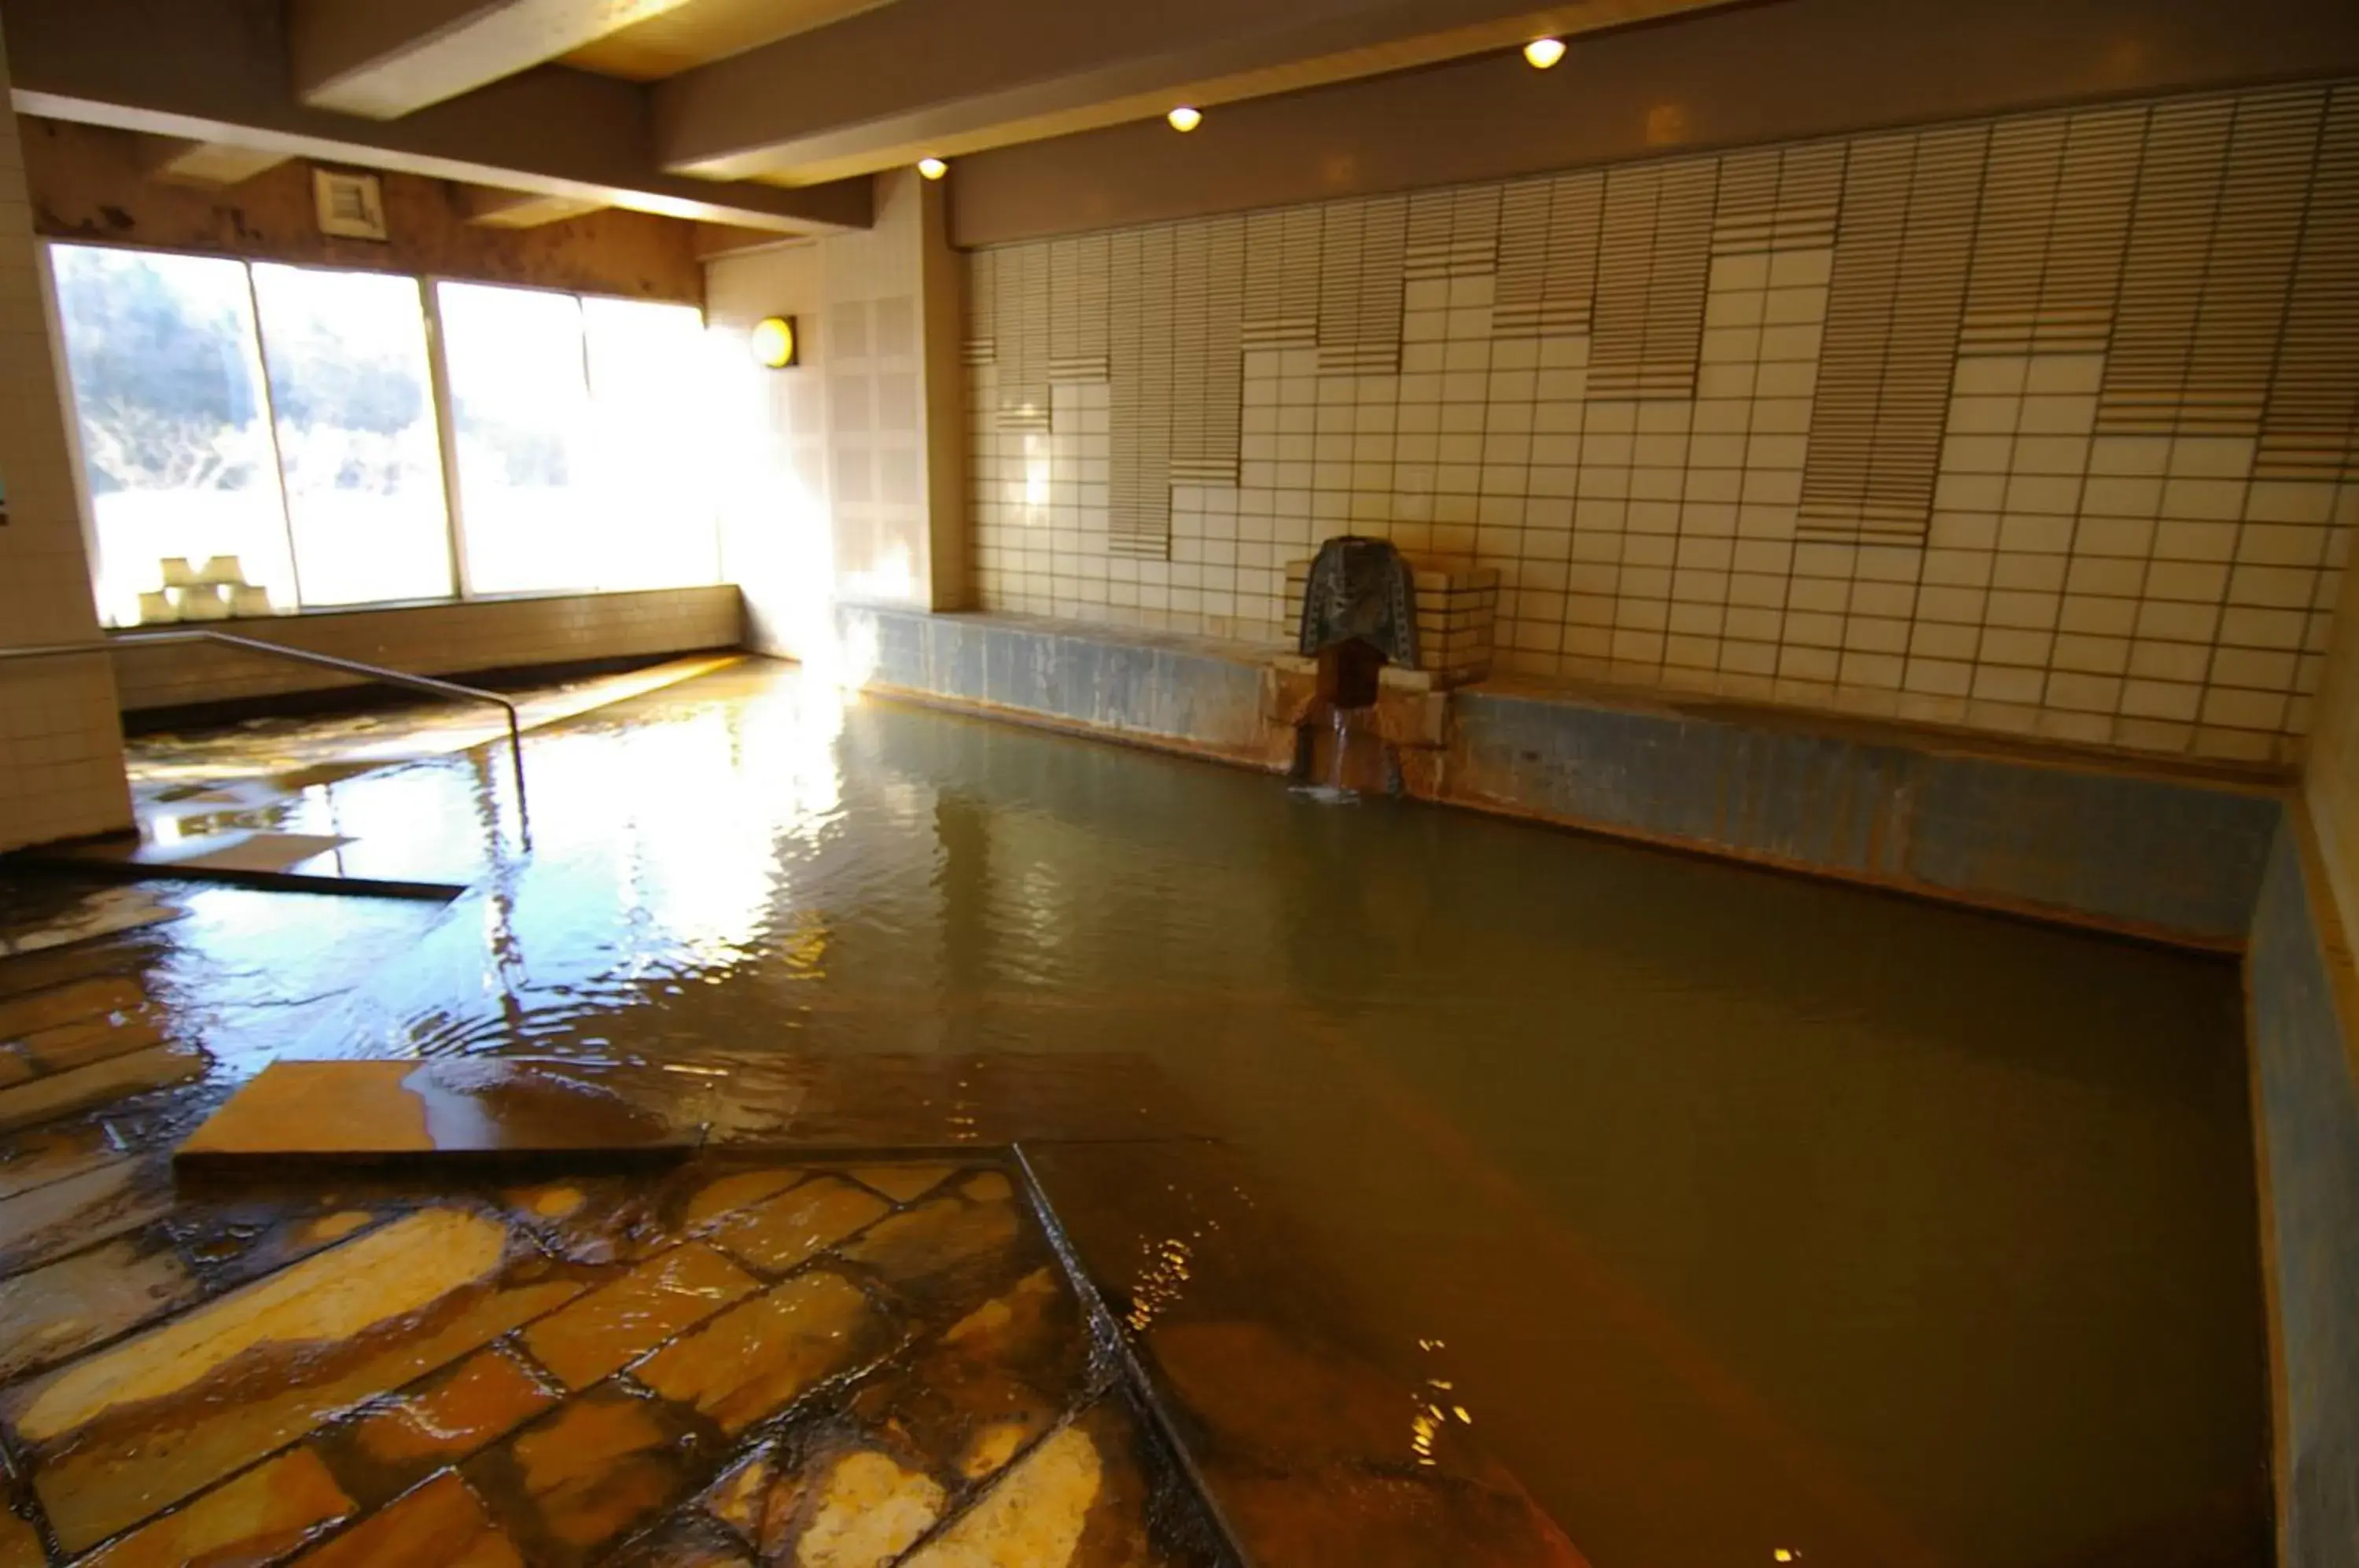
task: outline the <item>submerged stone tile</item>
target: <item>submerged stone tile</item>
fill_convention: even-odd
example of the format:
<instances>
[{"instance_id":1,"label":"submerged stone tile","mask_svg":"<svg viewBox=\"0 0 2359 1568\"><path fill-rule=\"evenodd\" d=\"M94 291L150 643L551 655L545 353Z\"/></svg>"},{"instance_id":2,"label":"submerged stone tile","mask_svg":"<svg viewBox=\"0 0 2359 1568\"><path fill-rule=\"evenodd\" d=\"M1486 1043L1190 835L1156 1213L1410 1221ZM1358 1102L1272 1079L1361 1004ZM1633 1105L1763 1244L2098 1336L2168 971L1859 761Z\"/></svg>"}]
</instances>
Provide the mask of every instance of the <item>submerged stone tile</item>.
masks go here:
<instances>
[{"instance_id":1,"label":"submerged stone tile","mask_svg":"<svg viewBox=\"0 0 2359 1568\"><path fill-rule=\"evenodd\" d=\"M845 1172L849 1177L900 1203L909 1203L931 1192L961 1167L951 1162L931 1163L911 1162L896 1164L854 1167Z\"/></svg>"},{"instance_id":2,"label":"submerged stone tile","mask_svg":"<svg viewBox=\"0 0 2359 1568\"><path fill-rule=\"evenodd\" d=\"M0 1202L71 1176L79 1175L123 1158L123 1150L108 1138L104 1128L93 1122L67 1128L22 1133L0 1140Z\"/></svg>"},{"instance_id":3,"label":"submerged stone tile","mask_svg":"<svg viewBox=\"0 0 2359 1568\"><path fill-rule=\"evenodd\" d=\"M0 1383L55 1364L196 1298L201 1286L170 1249L117 1240L0 1281Z\"/></svg>"},{"instance_id":4,"label":"submerged stone tile","mask_svg":"<svg viewBox=\"0 0 2359 1568\"><path fill-rule=\"evenodd\" d=\"M31 1522L10 1510L0 1501L0 1568L47 1568L48 1556L38 1531Z\"/></svg>"},{"instance_id":5,"label":"submerged stone tile","mask_svg":"<svg viewBox=\"0 0 2359 1568\"><path fill-rule=\"evenodd\" d=\"M710 1239L748 1264L774 1274L785 1272L889 1213L889 1205L871 1192L831 1177L820 1177L730 1216L712 1228Z\"/></svg>"},{"instance_id":6,"label":"submerged stone tile","mask_svg":"<svg viewBox=\"0 0 2359 1568\"><path fill-rule=\"evenodd\" d=\"M467 1456L555 1404L559 1398L517 1359L495 1346L477 1354L416 1390L397 1397L354 1423L349 1438L358 1454L378 1465L407 1468L423 1464L444 1465Z\"/></svg>"},{"instance_id":7,"label":"submerged stone tile","mask_svg":"<svg viewBox=\"0 0 2359 1568\"><path fill-rule=\"evenodd\" d=\"M811 1173L801 1166L766 1167L756 1170L691 1161L664 1171L601 1176L576 1176L509 1191L504 1197L512 1213L554 1252L575 1262L600 1266L645 1259L718 1224L746 1206L791 1189Z\"/></svg>"},{"instance_id":8,"label":"submerged stone tile","mask_svg":"<svg viewBox=\"0 0 2359 1568\"><path fill-rule=\"evenodd\" d=\"M1351 1563L1357 1568L1426 1568L1438 1562L1478 1563L1486 1568L1587 1568L1586 1560L1528 1500L1452 1478L1347 1470L1284 1476L1215 1464L1207 1480L1251 1560L1256 1563Z\"/></svg>"},{"instance_id":9,"label":"submerged stone tile","mask_svg":"<svg viewBox=\"0 0 2359 1568\"><path fill-rule=\"evenodd\" d=\"M776 1487L760 1538L765 1555L773 1561L791 1561L802 1568L871 1568L897 1558L941 1519L949 1494L940 1483L878 1451L864 1448L831 1455L815 1473Z\"/></svg>"},{"instance_id":10,"label":"submerged stone tile","mask_svg":"<svg viewBox=\"0 0 2359 1568\"><path fill-rule=\"evenodd\" d=\"M524 1559L495 1525L477 1497L458 1474L446 1470L342 1534L294 1560L302 1568L522 1568Z\"/></svg>"},{"instance_id":11,"label":"submerged stone tile","mask_svg":"<svg viewBox=\"0 0 2359 1568\"><path fill-rule=\"evenodd\" d=\"M559 1181L520 1191L510 1195L530 1216L542 1219L564 1219L579 1212L586 1201L586 1194L579 1185L570 1182Z\"/></svg>"},{"instance_id":12,"label":"submerged stone tile","mask_svg":"<svg viewBox=\"0 0 2359 1568\"><path fill-rule=\"evenodd\" d=\"M1428 1429L1417 1423L1419 1391L1326 1344L1290 1334L1264 1323L1158 1323L1146 1337L1154 1363L1182 1406L1205 1427L1209 1441L1224 1452L1271 1471L1305 1470L1339 1462L1384 1467L1413 1465L1447 1470L1491 1484L1506 1483L1506 1473L1489 1465L1456 1421Z\"/></svg>"},{"instance_id":13,"label":"submerged stone tile","mask_svg":"<svg viewBox=\"0 0 2359 1568\"><path fill-rule=\"evenodd\" d=\"M372 1223L376 1216L366 1210L344 1210L301 1222L292 1235L295 1245L305 1247L328 1245L345 1238Z\"/></svg>"},{"instance_id":14,"label":"submerged stone tile","mask_svg":"<svg viewBox=\"0 0 2359 1568\"><path fill-rule=\"evenodd\" d=\"M637 1260L671 1246L678 1238L678 1228L664 1220L659 1190L643 1180L612 1177L569 1179L516 1190L504 1194L509 1211L553 1253L576 1263L595 1266Z\"/></svg>"},{"instance_id":15,"label":"submerged stone tile","mask_svg":"<svg viewBox=\"0 0 2359 1568\"><path fill-rule=\"evenodd\" d=\"M1097 1448L1103 1481L1073 1559L1078 1568L1226 1568L1237 1559L1172 1457L1150 1439L1136 1406L1123 1389L1104 1395L1074 1423ZM1352 1560L1321 1555L1311 1560L1320 1563ZM1295 1560L1271 1559L1272 1566Z\"/></svg>"},{"instance_id":16,"label":"submerged stone tile","mask_svg":"<svg viewBox=\"0 0 2359 1568\"><path fill-rule=\"evenodd\" d=\"M984 1171L968 1179L960 1185L960 1192L971 1201L984 1203L1006 1202L1014 1198L1014 1186L1006 1174L999 1171Z\"/></svg>"},{"instance_id":17,"label":"submerged stone tile","mask_svg":"<svg viewBox=\"0 0 2359 1568\"><path fill-rule=\"evenodd\" d=\"M115 887L87 894L67 909L37 923L12 924L0 931L0 954L12 957L39 953L98 937L177 919L187 911L165 901L160 895L143 889Z\"/></svg>"},{"instance_id":18,"label":"submerged stone tile","mask_svg":"<svg viewBox=\"0 0 2359 1568\"><path fill-rule=\"evenodd\" d=\"M28 1442L46 1443L90 1422L112 1408L156 1399L184 1390L245 1354L274 1345L337 1345L378 1323L406 1316L494 1273L503 1259L508 1233L497 1221L468 1210L429 1209L277 1273L165 1326L58 1374L6 1403L13 1425Z\"/></svg>"},{"instance_id":19,"label":"submerged stone tile","mask_svg":"<svg viewBox=\"0 0 2359 1568\"><path fill-rule=\"evenodd\" d=\"M758 1281L709 1247L690 1242L634 1267L626 1275L594 1290L533 1325L525 1334L526 1348L571 1388L584 1388L761 1287Z\"/></svg>"},{"instance_id":20,"label":"submerged stone tile","mask_svg":"<svg viewBox=\"0 0 2359 1568\"><path fill-rule=\"evenodd\" d=\"M907 1558L903 1568L1226 1568L1237 1559L1177 1465L1151 1440L1127 1395L1117 1389L1097 1399L1060 1428L1027 1448L1004 1475L967 1498L965 1508L938 1535ZM1350 1563L1349 1556L1316 1554L1307 1558L1271 1562ZM1462 1561L1445 1553L1436 1563Z\"/></svg>"},{"instance_id":21,"label":"submerged stone tile","mask_svg":"<svg viewBox=\"0 0 2359 1568\"><path fill-rule=\"evenodd\" d=\"M1560 1531L1415 1373L1382 1367L1321 1334L1318 1325L1349 1319L1325 1299L1315 1273L1299 1266L1305 1248L1273 1204L1248 1197L1265 1184L1221 1146L1096 1146L1027 1150L1049 1200L1095 1284L1136 1336L1150 1376L1189 1433L1190 1456L1253 1560L1400 1563L1465 1562L1564 1564L1581 1561Z\"/></svg>"},{"instance_id":22,"label":"submerged stone tile","mask_svg":"<svg viewBox=\"0 0 2359 1568\"><path fill-rule=\"evenodd\" d=\"M171 1211L173 1201L167 1167L157 1160L116 1160L0 1202L0 1276L25 1269L153 1222Z\"/></svg>"},{"instance_id":23,"label":"submerged stone tile","mask_svg":"<svg viewBox=\"0 0 2359 1568\"><path fill-rule=\"evenodd\" d=\"M145 988L136 978L121 975L103 975L69 982L64 985L0 999L0 1040L18 1040L60 1026L113 1014L135 1011L147 1001Z\"/></svg>"},{"instance_id":24,"label":"submerged stone tile","mask_svg":"<svg viewBox=\"0 0 2359 1568\"><path fill-rule=\"evenodd\" d=\"M266 1563L300 1546L309 1536L346 1517L353 1506L321 1461L310 1449L298 1449L236 1477L182 1508L81 1560L83 1568L178 1568L195 1563Z\"/></svg>"},{"instance_id":25,"label":"submerged stone tile","mask_svg":"<svg viewBox=\"0 0 2359 1568\"><path fill-rule=\"evenodd\" d=\"M884 1348L887 1326L862 1291L841 1275L820 1270L792 1278L765 1294L744 1301L637 1364L632 1370L636 1379L671 1399L688 1403L733 1433L784 1408L812 1385L849 1369Z\"/></svg>"},{"instance_id":26,"label":"submerged stone tile","mask_svg":"<svg viewBox=\"0 0 2359 1568\"><path fill-rule=\"evenodd\" d=\"M907 1559L906 1568L1064 1568L1073 1563L1104 1481L1104 1465L1095 1442L1080 1425L1070 1425L1040 1443L1010 1469L945 1530Z\"/></svg>"},{"instance_id":27,"label":"submerged stone tile","mask_svg":"<svg viewBox=\"0 0 2359 1568\"><path fill-rule=\"evenodd\" d=\"M701 1499L703 1510L747 1540L760 1539L766 1500L774 1471L774 1456L766 1446L742 1458L708 1487Z\"/></svg>"},{"instance_id":28,"label":"submerged stone tile","mask_svg":"<svg viewBox=\"0 0 2359 1568\"><path fill-rule=\"evenodd\" d=\"M137 1012L67 1023L27 1036L16 1042L16 1047L30 1063L43 1073L54 1073L79 1068L165 1043L166 1036L158 1019Z\"/></svg>"},{"instance_id":29,"label":"submerged stone tile","mask_svg":"<svg viewBox=\"0 0 2359 1568\"><path fill-rule=\"evenodd\" d=\"M730 1531L710 1519L689 1513L667 1523L604 1562L607 1568L751 1568L756 1561L745 1545Z\"/></svg>"},{"instance_id":30,"label":"submerged stone tile","mask_svg":"<svg viewBox=\"0 0 2359 1568\"><path fill-rule=\"evenodd\" d=\"M94 978L110 977L136 978L135 972L145 955L136 948L124 943L103 943L14 954L8 953L5 936L0 936L0 998L13 998Z\"/></svg>"},{"instance_id":31,"label":"submerged stone tile","mask_svg":"<svg viewBox=\"0 0 2359 1568\"><path fill-rule=\"evenodd\" d=\"M541 1531L571 1552L585 1552L616 1540L681 1495L690 1483L677 1432L654 1402L608 1388L583 1395L511 1441L506 1453L538 1511Z\"/></svg>"},{"instance_id":32,"label":"submerged stone tile","mask_svg":"<svg viewBox=\"0 0 2359 1568\"><path fill-rule=\"evenodd\" d=\"M843 1249L842 1256L868 1267L897 1286L927 1293L955 1288L973 1276L1006 1266L1020 1232L1019 1214L1011 1197L977 1203L946 1194L886 1218Z\"/></svg>"},{"instance_id":33,"label":"submerged stone tile","mask_svg":"<svg viewBox=\"0 0 2359 1568\"><path fill-rule=\"evenodd\" d=\"M1158 1323L1145 1337L1149 1357L1200 1439L1190 1446L1208 1484L1256 1561L1284 1562L1331 1552L1348 1561L1407 1568L1454 1552L1469 1562L1571 1568L1582 1560L1506 1470L1438 1404L1340 1349L1258 1323Z\"/></svg>"},{"instance_id":34,"label":"submerged stone tile","mask_svg":"<svg viewBox=\"0 0 2359 1568\"><path fill-rule=\"evenodd\" d=\"M1292 1232L1262 1176L1229 1145L1101 1143L1036 1148L1027 1151L1031 1171L1092 1283L1135 1332L1171 1315L1262 1321L1326 1321L1333 1310L1319 1290L1321 1270L1301 1267L1305 1256L1316 1257L1314 1241Z\"/></svg>"},{"instance_id":35,"label":"submerged stone tile","mask_svg":"<svg viewBox=\"0 0 2359 1568\"><path fill-rule=\"evenodd\" d=\"M440 1367L573 1297L581 1287L572 1281L551 1281L501 1290L469 1290L423 1314L391 1340L374 1334L357 1344L290 1347L257 1365L249 1387L200 1389L129 1421L85 1435L36 1467L33 1484L68 1550L79 1550L309 1432L329 1419Z\"/></svg>"},{"instance_id":36,"label":"submerged stone tile","mask_svg":"<svg viewBox=\"0 0 2359 1568\"><path fill-rule=\"evenodd\" d=\"M1024 1277L1008 1290L974 1309L931 1342L921 1345L907 1366L871 1383L857 1397L852 1409L870 1427L893 1432L949 1473L972 1482L988 1475L1086 1400L1093 1385L1091 1348L1078 1305L1052 1269L1043 1267Z\"/></svg>"},{"instance_id":37,"label":"submerged stone tile","mask_svg":"<svg viewBox=\"0 0 2359 1568\"><path fill-rule=\"evenodd\" d=\"M810 1172L793 1166L740 1171L716 1178L701 1185L690 1198L679 1221L682 1228L694 1232L734 1212L787 1191L804 1181Z\"/></svg>"},{"instance_id":38,"label":"submerged stone tile","mask_svg":"<svg viewBox=\"0 0 2359 1568\"><path fill-rule=\"evenodd\" d=\"M355 1195L348 1205L341 1193L306 1190L294 1194L248 1193L220 1197L184 1192L161 1225L212 1289L224 1290L288 1266L383 1222L416 1209L416 1193Z\"/></svg>"},{"instance_id":39,"label":"submerged stone tile","mask_svg":"<svg viewBox=\"0 0 2359 1568\"><path fill-rule=\"evenodd\" d=\"M187 1046L158 1046L38 1078L0 1091L0 1132L36 1124L196 1077L206 1069L207 1059L201 1051Z\"/></svg>"}]
</instances>

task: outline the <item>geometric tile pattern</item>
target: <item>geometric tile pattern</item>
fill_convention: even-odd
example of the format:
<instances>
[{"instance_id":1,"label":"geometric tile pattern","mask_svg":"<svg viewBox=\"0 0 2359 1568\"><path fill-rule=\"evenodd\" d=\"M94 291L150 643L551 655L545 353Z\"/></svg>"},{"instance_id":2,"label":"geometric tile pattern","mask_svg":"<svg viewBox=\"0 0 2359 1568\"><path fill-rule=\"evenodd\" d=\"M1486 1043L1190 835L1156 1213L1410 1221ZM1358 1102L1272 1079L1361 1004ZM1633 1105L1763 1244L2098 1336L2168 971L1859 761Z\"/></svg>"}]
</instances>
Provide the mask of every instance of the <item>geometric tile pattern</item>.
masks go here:
<instances>
[{"instance_id":1,"label":"geometric tile pattern","mask_svg":"<svg viewBox=\"0 0 2359 1568\"><path fill-rule=\"evenodd\" d=\"M2359 504L2359 83L2321 83L2057 111L1218 218L976 252L968 358L974 382L975 569L985 606L1255 639L1284 637L1283 564L1344 530L1500 571L1500 668L1855 711L2141 750L2271 762L2299 756ZM1103 383L1079 348L1103 316L1109 346Z\"/></svg>"}]
</instances>

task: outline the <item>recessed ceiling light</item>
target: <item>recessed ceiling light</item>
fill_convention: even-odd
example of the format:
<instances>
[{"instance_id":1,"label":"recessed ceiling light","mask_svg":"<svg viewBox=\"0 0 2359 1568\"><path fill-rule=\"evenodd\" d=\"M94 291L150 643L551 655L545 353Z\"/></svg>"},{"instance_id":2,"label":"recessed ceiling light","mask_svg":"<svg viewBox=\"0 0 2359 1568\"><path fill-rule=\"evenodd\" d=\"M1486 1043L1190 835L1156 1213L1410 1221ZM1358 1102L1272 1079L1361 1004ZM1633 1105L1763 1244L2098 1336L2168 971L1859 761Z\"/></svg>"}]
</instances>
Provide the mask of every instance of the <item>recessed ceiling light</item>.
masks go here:
<instances>
[{"instance_id":1,"label":"recessed ceiling light","mask_svg":"<svg viewBox=\"0 0 2359 1568\"><path fill-rule=\"evenodd\" d=\"M922 176L929 180L939 180L947 174L948 165L944 159L933 157L926 157L919 160L917 167Z\"/></svg>"},{"instance_id":2,"label":"recessed ceiling light","mask_svg":"<svg viewBox=\"0 0 2359 1568\"><path fill-rule=\"evenodd\" d=\"M1173 108L1166 117L1173 128L1184 134L1192 131L1201 123L1202 115L1200 110L1185 105Z\"/></svg>"},{"instance_id":3,"label":"recessed ceiling light","mask_svg":"<svg viewBox=\"0 0 2359 1568\"><path fill-rule=\"evenodd\" d=\"M1523 49L1524 57L1534 69L1547 70L1560 62L1567 51L1567 47L1561 39L1554 38L1541 38L1527 43Z\"/></svg>"}]
</instances>

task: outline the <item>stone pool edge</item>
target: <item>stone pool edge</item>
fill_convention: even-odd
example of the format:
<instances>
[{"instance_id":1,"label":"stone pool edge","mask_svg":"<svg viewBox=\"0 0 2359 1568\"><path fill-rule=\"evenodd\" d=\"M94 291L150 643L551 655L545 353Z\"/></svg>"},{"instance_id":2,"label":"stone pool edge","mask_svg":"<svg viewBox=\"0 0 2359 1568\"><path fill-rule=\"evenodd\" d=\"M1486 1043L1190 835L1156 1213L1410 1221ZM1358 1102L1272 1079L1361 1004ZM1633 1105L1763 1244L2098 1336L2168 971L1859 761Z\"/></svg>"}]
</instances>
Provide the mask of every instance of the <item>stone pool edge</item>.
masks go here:
<instances>
[{"instance_id":1,"label":"stone pool edge","mask_svg":"<svg viewBox=\"0 0 2359 1568\"><path fill-rule=\"evenodd\" d=\"M1454 692L1441 746L1404 769L1407 792L1419 799L1953 903L2214 952L2244 951L2288 789L2272 777L2140 766L1883 725L1581 692L1477 686ZM1099 738L1279 772L1292 762L1293 733L1272 718L1272 668L1266 651L1204 639L1021 617L840 605L837 624L847 669L862 690Z\"/></svg>"}]
</instances>

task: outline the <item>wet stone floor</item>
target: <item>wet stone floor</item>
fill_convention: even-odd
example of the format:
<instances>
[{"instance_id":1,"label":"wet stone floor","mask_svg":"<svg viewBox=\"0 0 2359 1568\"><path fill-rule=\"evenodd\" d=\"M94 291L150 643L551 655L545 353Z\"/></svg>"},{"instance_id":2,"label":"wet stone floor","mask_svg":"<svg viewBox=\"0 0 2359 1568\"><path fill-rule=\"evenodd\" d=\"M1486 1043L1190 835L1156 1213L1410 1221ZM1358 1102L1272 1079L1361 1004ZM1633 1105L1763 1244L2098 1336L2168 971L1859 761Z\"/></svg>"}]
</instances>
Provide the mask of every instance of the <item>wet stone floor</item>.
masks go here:
<instances>
[{"instance_id":1,"label":"wet stone floor","mask_svg":"<svg viewBox=\"0 0 2359 1568\"><path fill-rule=\"evenodd\" d=\"M179 1194L87 1129L19 1143L0 1173L10 1227L0 1298L0 1413L16 1490L0 1525L0 1563L182 1564L796 1564L802 1568L1187 1565L1226 1561L1193 1496L1160 1448L1006 1169L958 1160L822 1167L695 1159L663 1171L495 1183L386 1178Z\"/></svg>"},{"instance_id":2,"label":"wet stone floor","mask_svg":"<svg viewBox=\"0 0 2359 1568\"><path fill-rule=\"evenodd\" d=\"M49 887L14 899L19 953L0 965L0 1568L53 1564L795 1564L802 1568L1158 1568L1463 1563L1578 1568L1582 1558L1430 1388L1405 1400L1397 1380L1323 1334L1289 1237L1242 1199L1251 1177L1144 1060L1108 1054L1087 1065L909 1056L611 1072L581 1062L459 1058L277 1062L244 1081L216 1073L148 992L152 929L174 913L174 896ZM898 1132L947 1116L973 1147L881 1150ZM786 1133L794 1144L874 1151L818 1160L765 1152ZM1142 1100L1108 1139L1107 1107Z\"/></svg>"}]
</instances>

